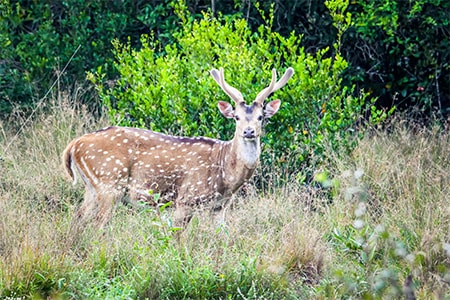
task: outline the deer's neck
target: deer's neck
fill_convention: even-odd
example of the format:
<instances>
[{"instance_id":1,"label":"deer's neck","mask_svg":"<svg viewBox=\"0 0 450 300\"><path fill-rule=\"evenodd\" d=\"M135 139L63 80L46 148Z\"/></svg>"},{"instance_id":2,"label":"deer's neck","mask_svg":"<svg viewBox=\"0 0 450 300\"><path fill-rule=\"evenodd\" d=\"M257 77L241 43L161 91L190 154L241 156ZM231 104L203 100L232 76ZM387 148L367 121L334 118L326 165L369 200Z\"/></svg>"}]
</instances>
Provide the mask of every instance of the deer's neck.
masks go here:
<instances>
[{"instance_id":1,"label":"deer's neck","mask_svg":"<svg viewBox=\"0 0 450 300\"><path fill-rule=\"evenodd\" d=\"M233 192L236 190L246 181L252 176L258 164L261 151L259 139L257 139L250 141L246 141L240 138L235 137L234 139L227 143L226 147L222 156L223 166L223 176L224 182Z\"/></svg>"},{"instance_id":2,"label":"deer's neck","mask_svg":"<svg viewBox=\"0 0 450 300\"><path fill-rule=\"evenodd\" d=\"M235 138L232 142L232 152L231 156L236 157L237 163L248 169L255 169L259 161L260 153L261 153L260 144L259 138L249 141L245 140L241 138Z\"/></svg>"}]
</instances>

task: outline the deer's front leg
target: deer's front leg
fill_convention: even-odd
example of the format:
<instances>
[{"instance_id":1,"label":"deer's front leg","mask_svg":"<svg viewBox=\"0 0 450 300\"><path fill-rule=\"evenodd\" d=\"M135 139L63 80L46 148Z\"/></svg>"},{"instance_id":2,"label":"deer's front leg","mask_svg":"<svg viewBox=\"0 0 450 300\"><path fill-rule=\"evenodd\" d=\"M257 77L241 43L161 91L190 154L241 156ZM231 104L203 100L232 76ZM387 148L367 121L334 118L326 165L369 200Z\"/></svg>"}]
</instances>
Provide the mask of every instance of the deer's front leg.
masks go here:
<instances>
[{"instance_id":1,"label":"deer's front leg","mask_svg":"<svg viewBox=\"0 0 450 300\"><path fill-rule=\"evenodd\" d=\"M211 210L211 218L215 225L218 226L225 226L226 224L226 214L228 210L232 204L233 195L221 196L223 195L216 195L217 197L215 201Z\"/></svg>"},{"instance_id":2,"label":"deer's front leg","mask_svg":"<svg viewBox=\"0 0 450 300\"><path fill-rule=\"evenodd\" d=\"M192 217L193 213L193 208L188 205L179 201L176 202L175 211L173 217L173 221L174 227L179 227L183 228L184 227L188 224Z\"/></svg>"}]
</instances>

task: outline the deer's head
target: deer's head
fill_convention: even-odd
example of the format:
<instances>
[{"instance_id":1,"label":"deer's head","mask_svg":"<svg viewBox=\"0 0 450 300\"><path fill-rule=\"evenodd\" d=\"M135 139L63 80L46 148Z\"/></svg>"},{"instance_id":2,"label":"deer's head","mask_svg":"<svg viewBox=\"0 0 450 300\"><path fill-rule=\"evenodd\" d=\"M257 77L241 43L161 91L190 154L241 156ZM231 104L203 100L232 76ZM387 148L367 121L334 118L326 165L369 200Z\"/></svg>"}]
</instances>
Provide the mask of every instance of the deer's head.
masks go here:
<instances>
[{"instance_id":1,"label":"deer's head","mask_svg":"<svg viewBox=\"0 0 450 300\"><path fill-rule=\"evenodd\" d=\"M270 94L283 87L289 79L294 73L293 68L288 68L280 80L278 82L275 68L272 71L272 79L270 85L259 93L254 101L251 105L247 105L240 91L233 87L227 84L224 78L224 71L222 67L220 70L214 69L210 71L214 79L223 90L235 103L234 109L230 103L223 101L218 101L218 106L221 113L227 118L233 118L236 122L236 133L235 137L239 137L246 141L258 141L262 130L262 125L264 118L270 118L280 109L281 100L276 100L266 103L263 102Z\"/></svg>"}]
</instances>

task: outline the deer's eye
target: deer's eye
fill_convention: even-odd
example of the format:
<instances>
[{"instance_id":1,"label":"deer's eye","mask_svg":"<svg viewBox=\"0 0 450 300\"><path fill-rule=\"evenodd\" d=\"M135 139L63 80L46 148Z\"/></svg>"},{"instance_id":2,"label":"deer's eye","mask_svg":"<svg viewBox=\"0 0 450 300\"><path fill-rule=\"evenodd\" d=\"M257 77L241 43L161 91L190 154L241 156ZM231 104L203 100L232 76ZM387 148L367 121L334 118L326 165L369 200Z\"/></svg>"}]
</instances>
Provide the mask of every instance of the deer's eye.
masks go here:
<instances>
[{"instance_id":1,"label":"deer's eye","mask_svg":"<svg viewBox=\"0 0 450 300\"><path fill-rule=\"evenodd\" d=\"M234 116L234 117L236 121L239 121L240 119L241 118L237 115Z\"/></svg>"},{"instance_id":2,"label":"deer's eye","mask_svg":"<svg viewBox=\"0 0 450 300\"><path fill-rule=\"evenodd\" d=\"M259 116L258 117L258 121L262 121L263 120L263 116L261 115Z\"/></svg>"}]
</instances>

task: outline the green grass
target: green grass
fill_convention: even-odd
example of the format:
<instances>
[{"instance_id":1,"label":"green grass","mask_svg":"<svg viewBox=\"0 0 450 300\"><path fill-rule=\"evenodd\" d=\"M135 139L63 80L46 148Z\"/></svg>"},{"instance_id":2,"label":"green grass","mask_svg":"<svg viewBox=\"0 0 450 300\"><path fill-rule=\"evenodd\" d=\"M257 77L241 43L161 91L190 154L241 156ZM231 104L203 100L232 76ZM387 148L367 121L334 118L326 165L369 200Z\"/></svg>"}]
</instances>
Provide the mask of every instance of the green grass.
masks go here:
<instances>
[{"instance_id":1,"label":"green grass","mask_svg":"<svg viewBox=\"0 0 450 300\"><path fill-rule=\"evenodd\" d=\"M62 150L72 138L106 125L106 120L96 120L81 107L74 107L68 103L74 95L59 95L51 104L47 113L37 113L28 123L18 114L0 124L0 298L113 299L344 299L382 299L403 297L408 276L413 280L407 287L413 290L417 298L449 298L450 270L449 246L450 240L450 139L449 134L436 127L426 129L410 126L401 120L394 120L387 130L373 132L362 140L352 153L328 153L327 162L317 168L318 178L331 187L306 186L291 182L265 192L259 191L249 184L244 195L238 195L226 216L226 226L217 226L206 212L199 212L184 231L175 236L167 222L171 215L170 208L159 214L150 209L136 211L120 205L106 230L100 233L88 228L74 242L69 231L72 216L83 196L82 186L74 187L66 180L60 159ZM258 171L276 177L269 168Z\"/></svg>"}]
</instances>

